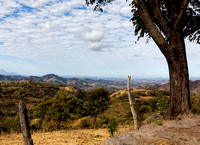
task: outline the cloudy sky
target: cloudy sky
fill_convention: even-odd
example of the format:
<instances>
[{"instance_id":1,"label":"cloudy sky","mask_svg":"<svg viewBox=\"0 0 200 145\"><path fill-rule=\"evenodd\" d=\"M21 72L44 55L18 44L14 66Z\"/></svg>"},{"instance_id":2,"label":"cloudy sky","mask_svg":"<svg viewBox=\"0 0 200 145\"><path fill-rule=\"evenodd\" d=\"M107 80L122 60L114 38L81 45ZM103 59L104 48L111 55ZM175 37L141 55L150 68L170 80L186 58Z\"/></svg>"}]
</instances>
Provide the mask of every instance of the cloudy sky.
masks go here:
<instances>
[{"instance_id":1,"label":"cloudy sky","mask_svg":"<svg viewBox=\"0 0 200 145\"><path fill-rule=\"evenodd\" d=\"M137 38L134 34L134 28L130 22L131 14L129 5L130 1L122 0L117 0L110 5L105 5L103 13L93 11L93 6L86 7L84 0L0 0L0 68L8 72L14 72L21 75L37 75L39 76L52 73L62 76L85 76L108 77L127 77L128 74L136 77L145 78L168 77L168 69L165 59L157 47L152 40L146 45L146 38L142 39L135 44ZM189 67L191 77L200 77L200 52L199 45L186 41Z\"/></svg>"}]
</instances>

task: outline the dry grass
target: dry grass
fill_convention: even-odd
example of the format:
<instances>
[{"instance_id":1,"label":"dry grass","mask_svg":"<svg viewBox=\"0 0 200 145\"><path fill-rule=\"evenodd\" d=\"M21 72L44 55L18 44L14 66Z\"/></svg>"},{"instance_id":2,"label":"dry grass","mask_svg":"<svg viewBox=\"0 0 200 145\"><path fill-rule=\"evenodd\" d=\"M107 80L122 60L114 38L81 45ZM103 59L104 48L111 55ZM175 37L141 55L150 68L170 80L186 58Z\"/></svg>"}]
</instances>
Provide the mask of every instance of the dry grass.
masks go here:
<instances>
[{"instance_id":1,"label":"dry grass","mask_svg":"<svg viewBox=\"0 0 200 145\"><path fill-rule=\"evenodd\" d=\"M60 88L68 91L71 92L77 92L77 89L75 87L71 86L65 86L67 87L62 87Z\"/></svg>"},{"instance_id":2,"label":"dry grass","mask_svg":"<svg viewBox=\"0 0 200 145\"><path fill-rule=\"evenodd\" d=\"M114 95L116 98L120 97L124 94L127 94L127 90L125 89L126 90L121 90L114 93L110 95L110 98L113 98ZM140 89L132 88L131 91L131 93L137 92L141 92L146 91L148 90Z\"/></svg>"},{"instance_id":3,"label":"dry grass","mask_svg":"<svg viewBox=\"0 0 200 145\"><path fill-rule=\"evenodd\" d=\"M104 141L109 138L109 134L107 130L108 129L82 129L78 130L69 130L57 131L41 133L34 133L33 132L32 137L34 144L35 145L99 145L103 144ZM0 145L23 145L23 139L21 134L16 134L12 133L14 134L5 135L1 135L0 138ZM127 127L119 127L118 132L117 130L116 135L118 135L125 131L129 130L129 128Z\"/></svg>"}]
</instances>

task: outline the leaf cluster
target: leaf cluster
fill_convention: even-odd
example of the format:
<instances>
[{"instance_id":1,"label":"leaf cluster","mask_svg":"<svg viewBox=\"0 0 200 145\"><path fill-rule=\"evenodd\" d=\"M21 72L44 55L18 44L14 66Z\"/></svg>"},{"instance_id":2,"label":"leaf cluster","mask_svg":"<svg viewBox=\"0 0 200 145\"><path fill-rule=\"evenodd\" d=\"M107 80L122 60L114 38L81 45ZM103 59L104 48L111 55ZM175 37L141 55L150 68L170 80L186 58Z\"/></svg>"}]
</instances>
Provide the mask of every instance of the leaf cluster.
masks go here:
<instances>
[{"instance_id":1,"label":"leaf cluster","mask_svg":"<svg viewBox=\"0 0 200 145\"><path fill-rule=\"evenodd\" d=\"M58 92L53 98L47 97L44 98L41 103L38 104L33 110L33 118L39 118L42 120L47 122L52 121L56 123L57 124L57 128L60 129L61 123L61 122L65 122L69 119L73 119L72 116L72 114L81 114L82 102L82 101L75 96L75 95L62 92Z\"/></svg>"},{"instance_id":2,"label":"leaf cluster","mask_svg":"<svg viewBox=\"0 0 200 145\"><path fill-rule=\"evenodd\" d=\"M161 95L159 95L154 98L150 100L150 111L153 112L159 112L160 113L168 108L169 102L169 98L165 97L167 96Z\"/></svg>"},{"instance_id":3,"label":"leaf cluster","mask_svg":"<svg viewBox=\"0 0 200 145\"><path fill-rule=\"evenodd\" d=\"M97 116L97 115L102 113L107 109L109 104L110 104L110 100L109 96L110 94L106 89L102 88L97 88L97 89L90 91L87 92L86 97L86 102L84 104L85 109L85 113L86 115L90 115L94 117Z\"/></svg>"},{"instance_id":4,"label":"leaf cluster","mask_svg":"<svg viewBox=\"0 0 200 145\"><path fill-rule=\"evenodd\" d=\"M136 6L135 0L132 0L130 6L132 6L132 10L131 11L133 14L132 18L130 19L135 27L135 32L134 30L135 35L138 35L138 40L143 37L146 36L150 38L149 32L147 30L141 17L138 8L138 6L139 5L143 2L148 11L151 17L151 19L156 26L157 28L160 32L165 38L168 42L171 39L170 32L171 31L173 30L178 18L177 17L182 10L184 9L183 6L183 1L179 0L178 1L162 0L147 0L143 1L141 0L137 0L137 1L138 5L137 5ZM184 38L188 38L191 41L196 41L199 45L200 43L200 1L198 0L189 0L187 6L186 11L185 9L181 18L181 21L178 26L179 30L181 31ZM103 12L102 6L103 6L108 3L110 3L115 0L85 0L87 5L92 4L96 4L94 8L94 10L99 10Z\"/></svg>"}]
</instances>

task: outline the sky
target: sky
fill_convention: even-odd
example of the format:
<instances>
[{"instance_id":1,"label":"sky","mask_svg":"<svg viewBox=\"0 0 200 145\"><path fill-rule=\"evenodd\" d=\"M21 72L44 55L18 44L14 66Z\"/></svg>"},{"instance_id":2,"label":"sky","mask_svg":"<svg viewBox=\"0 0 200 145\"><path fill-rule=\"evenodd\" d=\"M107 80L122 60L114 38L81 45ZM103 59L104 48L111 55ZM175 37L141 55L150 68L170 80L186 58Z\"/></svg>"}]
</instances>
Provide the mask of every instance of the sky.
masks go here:
<instances>
[{"instance_id":1,"label":"sky","mask_svg":"<svg viewBox=\"0 0 200 145\"><path fill-rule=\"evenodd\" d=\"M129 75L139 78L168 78L168 67L165 59L152 39L146 44L146 38L137 41L137 36L134 36L134 28L130 20L132 14L131 12L130 1L122 0L117 0L108 5L104 6L104 12L93 11L94 6L85 6L85 0L0 0L0 68L8 72L13 72L22 75L31 75L40 76L52 73L61 76L84 76L120 78L125 78ZM192 43L186 40L187 53L190 77L200 77L200 47L196 43Z\"/></svg>"}]
</instances>

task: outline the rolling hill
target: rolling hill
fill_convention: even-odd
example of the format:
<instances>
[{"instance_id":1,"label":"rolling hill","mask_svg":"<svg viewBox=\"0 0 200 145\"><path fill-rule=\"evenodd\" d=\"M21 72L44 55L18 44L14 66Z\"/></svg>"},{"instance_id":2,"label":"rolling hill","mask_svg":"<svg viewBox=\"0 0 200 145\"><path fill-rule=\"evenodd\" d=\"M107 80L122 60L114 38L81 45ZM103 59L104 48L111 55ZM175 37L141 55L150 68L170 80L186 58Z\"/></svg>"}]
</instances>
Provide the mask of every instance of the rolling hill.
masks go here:
<instances>
[{"instance_id":1,"label":"rolling hill","mask_svg":"<svg viewBox=\"0 0 200 145\"><path fill-rule=\"evenodd\" d=\"M117 80L99 79L80 78L66 78L58 76L54 74L48 74L40 77L38 76L31 76L27 77L19 76L10 76L0 75L0 81L28 81L28 80L46 83L55 84L61 84L77 86L78 87L85 90L91 90L99 87L103 87L107 88L110 92L115 92L122 89L126 89L127 84L126 80ZM135 87L138 86L145 84L152 85L161 83L161 81L143 80L135 80L131 82L131 86Z\"/></svg>"},{"instance_id":2,"label":"rolling hill","mask_svg":"<svg viewBox=\"0 0 200 145\"><path fill-rule=\"evenodd\" d=\"M169 83L164 83L166 84L161 84L149 85L145 84L140 86L135 87L138 89L153 90L159 90L168 91L170 90L170 86ZM189 82L190 92L192 93L199 94L200 96L200 80L194 80L196 81L191 81Z\"/></svg>"}]
</instances>

